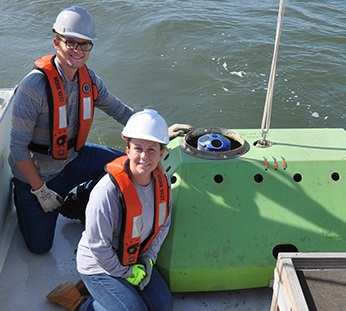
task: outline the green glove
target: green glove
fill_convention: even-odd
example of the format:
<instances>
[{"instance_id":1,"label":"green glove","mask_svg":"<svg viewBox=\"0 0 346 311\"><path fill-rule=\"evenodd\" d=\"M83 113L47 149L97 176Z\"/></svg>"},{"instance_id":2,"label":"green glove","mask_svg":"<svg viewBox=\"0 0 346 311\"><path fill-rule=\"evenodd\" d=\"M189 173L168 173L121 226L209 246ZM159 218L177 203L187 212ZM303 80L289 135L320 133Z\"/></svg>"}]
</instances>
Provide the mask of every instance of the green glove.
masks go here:
<instances>
[{"instance_id":1,"label":"green glove","mask_svg":"<svg viewBox=\"0 0 346 311\"><path fill-rule=\"evenodd\" d=\"M145 267L141 264L136 264L132 266L132 272L130 277L126 278L127 281L131 284L135 286L136 286L141 283L141 282L146 275Z\"/></svg>"},{"instance_id":2,"label":"green glove","mask_svg":"<svg viewBox=\"0 0 346 311\"><path fill-rule=\"evenodd\" d=\"M142 290L143 290L145 286L149 283L151 277L153 266L153 261L151 258L147 257L144 257L140 259L140 262L145 266L146 274L146 275L143 280L139 285L139 289Z\"/></svg>"}]
</instances>

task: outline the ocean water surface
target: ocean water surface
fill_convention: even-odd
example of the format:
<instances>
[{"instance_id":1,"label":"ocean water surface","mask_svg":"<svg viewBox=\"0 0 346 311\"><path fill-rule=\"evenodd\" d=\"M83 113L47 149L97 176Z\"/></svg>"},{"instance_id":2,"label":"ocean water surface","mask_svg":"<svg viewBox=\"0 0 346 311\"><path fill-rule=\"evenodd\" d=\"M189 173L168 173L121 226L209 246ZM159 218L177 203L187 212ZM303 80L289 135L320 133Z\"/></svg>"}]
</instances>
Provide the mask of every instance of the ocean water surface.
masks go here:
<instances>
[{"instance_id":1,"label":"ocean water surface","mask_svg":"<svg viewBox=\"0 0 346 311\"><path fill-rule=\"evenodd\" d=\"M108 0L94 1L1 1L0 37L1 47L0 77L1 87L14 87L31 68L34 60L42 55L54 52L51 29L56 16L61 10L74 4L84 6L94 15L98 38L92 51L88 64L105 82L109 90L129 105L139 110L148 107L156 109L167 119L168 123L190 123L196 127L217 126L233 129L250 128L260 130L274 46L279 2L270 0L212 1L193 0L189 1L112 1ZM275 82L271 128L345 127L346 69L346 2L342 0L328 1L309 1L287 0L281 36ZM118 147L123 145L119 135L122 126L118 124L101 112L97 112L90 141Z\"/></svg>"}]
</instances>

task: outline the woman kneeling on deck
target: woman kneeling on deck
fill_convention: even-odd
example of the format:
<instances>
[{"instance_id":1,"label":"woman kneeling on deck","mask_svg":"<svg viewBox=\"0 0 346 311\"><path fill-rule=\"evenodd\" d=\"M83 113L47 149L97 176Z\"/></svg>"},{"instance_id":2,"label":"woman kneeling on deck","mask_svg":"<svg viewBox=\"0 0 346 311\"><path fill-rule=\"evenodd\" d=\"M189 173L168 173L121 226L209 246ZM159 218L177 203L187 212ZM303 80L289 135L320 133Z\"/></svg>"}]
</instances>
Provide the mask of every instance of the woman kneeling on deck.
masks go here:
<instances>
[{"instance_id":1,"label":"woman kneeling on deck","mask_svg":"<svg viewBox=\"0 0 346 311\"><path fill-rule=\"evenodd\" d=\"M167 125L165 121L155 110L146 109L131 116L123 130L122 135L126 143L126 155L107 164L105 168L107 173L92 190L86 211L86 221L85 228L78 246L77 257L77 269L83 281L75 285L70 281L60 285L47 295L48 300L61 305L72 311L79 310L131 310L136 311L141 310L164 311L173 310L173 302L171 294L165 282L154 266L159 250L167 235L170 225L171 197L169 176L163 172L161 162L164 152L165 146L169 141ZM83 282L87 288L82 291ZM89 292L92 298L84 295Z\"/></svg>"}]
</instances>

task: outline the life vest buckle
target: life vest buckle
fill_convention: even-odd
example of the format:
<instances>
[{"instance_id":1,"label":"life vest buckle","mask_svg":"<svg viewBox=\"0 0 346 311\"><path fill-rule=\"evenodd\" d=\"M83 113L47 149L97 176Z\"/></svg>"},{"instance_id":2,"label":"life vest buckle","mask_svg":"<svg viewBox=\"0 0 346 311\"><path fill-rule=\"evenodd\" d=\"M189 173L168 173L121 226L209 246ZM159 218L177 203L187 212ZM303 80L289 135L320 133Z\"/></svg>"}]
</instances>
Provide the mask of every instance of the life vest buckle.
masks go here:
<instances>
[{"instance_id":1,"label":"life vest buckle","mask_svg":"<svg viewBox=\"0 0 346 311\"><path fill-rule=\"evenodd\" d=\"M63 146L65 143L67 139L67 135L65 135L67 134L63 135L57 138L56 141L59 146Z\"/></svg>"},{"instance_id":2,"label":"life vest buckle","mask_svg":"<svg viewBox=\"0 0 346 311\"><path fill-rule=\"evenodd\" d=\"M139 245L139 243L135 243L137 244L132 245L127 248L127 252L130 254L135 254L137 252Z\"/></svg>"}]
</instances>

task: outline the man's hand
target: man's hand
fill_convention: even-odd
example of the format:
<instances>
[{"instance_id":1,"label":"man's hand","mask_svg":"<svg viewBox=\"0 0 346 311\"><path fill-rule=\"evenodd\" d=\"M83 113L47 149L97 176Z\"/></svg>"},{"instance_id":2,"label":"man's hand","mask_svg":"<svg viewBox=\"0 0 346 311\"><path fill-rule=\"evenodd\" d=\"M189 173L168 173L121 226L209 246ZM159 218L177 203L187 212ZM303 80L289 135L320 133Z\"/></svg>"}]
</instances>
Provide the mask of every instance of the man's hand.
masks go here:
<instances>
[{"instance_id":1,"label":"man's hand","mask_svg":"<svg viewBox=\"0 0 346 311\"><path fill-rule=\"evenodd\" d=\"M191 125L187 124L172 124L168 129L169 139L171 140L176 137L178 136L182 136L192 130L193 128Z\"/></svg>"},{"instance_id":2,"label":"man's hand","mask_svg":"<svg viewBox=\"0 0 346 311\"><path fill-rule=\"evenodd\" d=\"M144 257L140 259L140 262L145 266L146 274L146 275L143 280L139 285L139 289L142 290L143 290L145 286L149 283L151 277L153 266L153 261L151 258L147 257Z\"/></svg>"},{"instance_id":3,"label":"man's hand","mask_svg":"<svg viewBox=\"0 0 346 311\"><path fill-rule=\"evenodd\" d=\"M136 264L132 266L132 269L131 276L125 279L129 282L129 283L135 286L139 285L146 275L145 267L141 264Z\"/></svg>"},{"instance_id":4,"label":"man's hand","mask_svg":"<svg viewBox=\"0 0 346 311\"><path fill-rule=\"evenodd\" d=\"M37 198L41 206L45 213L50 212L59 207L63 204L64 201L62 197L58 194L52 190L47 187L46 183L43 183L42 187L36 190L31 189L31 193L35 195Z\"/></svg>"}]
</instances>

